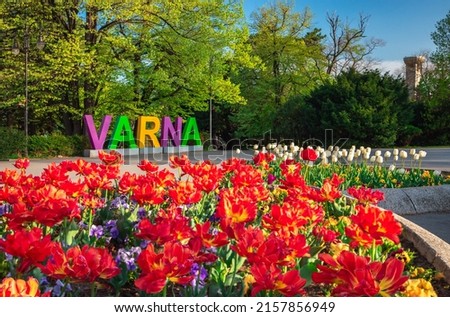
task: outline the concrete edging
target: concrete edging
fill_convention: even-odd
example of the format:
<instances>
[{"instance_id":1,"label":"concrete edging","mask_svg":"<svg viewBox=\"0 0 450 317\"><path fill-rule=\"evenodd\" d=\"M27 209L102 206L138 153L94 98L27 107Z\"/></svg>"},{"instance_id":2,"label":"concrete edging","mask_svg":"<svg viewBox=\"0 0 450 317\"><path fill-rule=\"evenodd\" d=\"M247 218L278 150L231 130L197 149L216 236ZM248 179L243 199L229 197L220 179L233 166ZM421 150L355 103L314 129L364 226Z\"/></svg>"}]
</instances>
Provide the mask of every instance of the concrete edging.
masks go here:
<instances>
[{"instance_id":1,"label":"concrete edging","mask_svg":"<svg viewBox=\"0 0 450 317\"><path fill-rule=\"evenodd\" d=\"M403 228L403 232L402 235L408 240L413 243L418 252L428 260L435 268L435 269L443 274L446 281L450 284L450 245L430 232L399 215L394 213L396 220L400 222Z\"/></svg>"}]
</instances>

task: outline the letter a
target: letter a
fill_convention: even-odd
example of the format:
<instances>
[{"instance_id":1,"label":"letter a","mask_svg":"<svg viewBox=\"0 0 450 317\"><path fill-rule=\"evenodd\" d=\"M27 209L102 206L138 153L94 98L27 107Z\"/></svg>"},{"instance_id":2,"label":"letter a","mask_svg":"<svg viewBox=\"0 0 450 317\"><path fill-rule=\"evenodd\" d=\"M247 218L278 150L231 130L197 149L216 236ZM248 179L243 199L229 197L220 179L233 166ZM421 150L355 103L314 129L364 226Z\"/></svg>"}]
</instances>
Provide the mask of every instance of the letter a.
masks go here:
<instances>
[{"instance_id":1,"label":"letter a","mask_svg":"<svg viewBox=\"0 0 450 317\"><path fill-rule=\"evenodd\" d=\"M193 140L195 145L202 145L200 135L197 124L196 119L192 117L190 117L185 124L184 127L182 135L182 144L183 146L188 145L188 140Z\"/></svg>"},{"instance_id":2,"label":"letter a","mask_svg":"<svg viewBox=\"0 0 450 317\"><path fill-rule=\"evenodd\" d=\"M117 149L118 142L122 142L124 147L126 143L128 148L137 148L137 147L129 121L126 116L119 116L117 119L114 127L111 141L109 145L109 149Z\"/></svg>"}]
</instances>

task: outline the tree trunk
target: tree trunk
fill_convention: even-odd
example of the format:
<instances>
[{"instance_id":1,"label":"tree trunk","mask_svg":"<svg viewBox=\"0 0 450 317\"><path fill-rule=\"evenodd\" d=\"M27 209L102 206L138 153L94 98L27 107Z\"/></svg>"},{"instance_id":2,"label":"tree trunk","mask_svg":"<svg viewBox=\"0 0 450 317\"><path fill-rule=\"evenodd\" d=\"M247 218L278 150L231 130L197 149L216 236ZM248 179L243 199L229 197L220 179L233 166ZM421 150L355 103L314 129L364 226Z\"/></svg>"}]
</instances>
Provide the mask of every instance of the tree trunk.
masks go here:
<instances>
[{"instance_id":1,"label":"tree trunk","mask_svg":"<svg viewBox=\"0 0 450 317\"><path fill-rule=\"evenodd\" d=\"M89 51L93 49L97 42L97 31L98 9L95 7L88 7L86 11L86 30L85 37L86 49ZM86 76L84 83L84 114L94 114L96 106L95 94L98 86L98 82L94 79L89 78L92 76ZM95 61L93 61L89 69L89 74L95 73Z\"/></svg>"}]
</instances>

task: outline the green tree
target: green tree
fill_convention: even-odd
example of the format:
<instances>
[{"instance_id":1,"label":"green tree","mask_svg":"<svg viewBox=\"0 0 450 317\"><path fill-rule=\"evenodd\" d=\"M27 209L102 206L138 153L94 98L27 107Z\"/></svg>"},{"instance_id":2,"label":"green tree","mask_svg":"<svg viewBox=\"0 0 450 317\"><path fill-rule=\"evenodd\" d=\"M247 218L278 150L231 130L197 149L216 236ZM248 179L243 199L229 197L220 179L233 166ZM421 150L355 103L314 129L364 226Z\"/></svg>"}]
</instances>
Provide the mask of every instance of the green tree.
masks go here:
<instances>
[{"instance_id":1,"label":"green tree","mask_svg":"<svg viewBox=\"0 0 450 317\"><path fill-rule=\"evenodd\" d=\"M423 104L422 116L423 132L424 130L423 142L429 144L433 141L433 145L446 144L450 144L450 49L450 10L444 18L436 23L436 30L430 35L436 47L436 51L431 54L430 58L434 68L424 74L419 85L419 92L421 100Z\"/></svg>"},{"instance_id":2,"label":"green tree","mask_svg":"<svg viewBox=\"0 0 450 317\"><path fill-rule=\"evenodd\" d=\"M30 71L33 100L33 118L41 123L42 130L60 128L68 134L81 132L81 118L83 114L94 114L100 116L106 113L136 116L140 114L182 115L208 106L208 99L238 103L245 103L238 86L230 80L230 75L240 64L251 67L252 61L248 54L248 32L244 24L241 1L192 1L170 0L150 1L84 0L64 1L52 0L24 1L2 6L2 29L12 30L2 42L11 42L14 34L24 29L24 23L39 22L43 27L47 44L44 53L31 58ZM9 96L1 96L1 106L14 104L20 91L20 78L24 76L18 57L9 65L2 62L1 77L8 79L5 84L14 86Z\"/></svg>"},{"instance_id":3,"label":"green tree","mask_svg":"<svg viewBox=\"0 0 450 317\"><path fill-rule=\"evenodd\" d=\"M311 93L308 102L316 111L319 120L315 125L315 131L307 131L320 139L325 129L333 129L334 136L341 138L347 138L353 143L368 146L393 146L398 138L398 131L404 127L399 125L398 113L408 105L408 95L407 88L403 80L399 78L395 78L388 74L381 75L379 71L367 71L359 73L352 69L338 75L335 82L329 82L319 87ZM312 119L308 117L306 121Z\"/></svg>"},{"instance_id":4,"label":"green tree","mask_svg":"<svg viewBox=\"0 0 450 317\"><path fill-rule=\"evenodd\" d=\"M322 52L323 48L321 44L323 37L318 29L311 29L311 12L306 9L301 12L295 12L293 2L278 1L266 7L262 7L251 15L252 20L250 27L251 33L249 41L255 55L262 61L258 68L242 70L239 80L243 96L247 99L248 105L240 108L234 119L239 124L240 128L237 132L238 136L259 137L268 131L272 130L276 112L290 97L308 92L321 81L323 71L318 71L317 63L321 60L323 66L325 61Z\"/></svg>"}]
</instances>

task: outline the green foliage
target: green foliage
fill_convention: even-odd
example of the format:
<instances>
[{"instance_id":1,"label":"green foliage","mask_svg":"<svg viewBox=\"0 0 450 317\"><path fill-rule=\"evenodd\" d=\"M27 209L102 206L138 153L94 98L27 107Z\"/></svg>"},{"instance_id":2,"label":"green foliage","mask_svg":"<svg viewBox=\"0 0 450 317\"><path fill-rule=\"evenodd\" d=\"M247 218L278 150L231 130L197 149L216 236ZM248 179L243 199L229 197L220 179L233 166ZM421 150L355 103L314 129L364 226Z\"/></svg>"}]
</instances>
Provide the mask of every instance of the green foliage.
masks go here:
<instances>
[{"instance_id":1,"label":"green foliage","mask_svg":"<svg viewBox=\"0 0 450 317\"><path fill-rule=\"evenodd\" d=\"M4 127L0 127L0 160L20 157L24 152L26 145L26 140L24 131L19 131L15 129L9 129Z\"/></svg>"},{"instance_id":2,"label":"green foliage","mask_svg":"<svg viewBox=\"0 0 450 317\"><path fill-rule=\"evenodd\" d=\"M316 111L320 121L316 122L315 136L320 137L325 129L332 129L336 138L348 138L352 143L369 144L376 146L390 146L395 144L398 136L398 115L400 111L404 111L408 101L407 89L403 81L388 74L381 75L379 71L367 71L363 73L358 73L353 70L339 74L334 82L329 82L319 87L313 91L307 101ZM403 122L404 126L409 123Z\"/></svg>"},{"instance_id":3,"label":"green foliage","mask_svg":"<svg viewBox=\"0 0 450 317\"><path fill-rule=\"evenodd\" d=\"M28 67L29 82L30 130L48 134L56 130L68 134L80 134L82 130L82 114L94 114L97 118L107 114L135 117L142 114L165 115L173 116L190 114L195 110L206 109L208 98L213 98L215 102L245 103L238 85L230 80L231 74L242 67L252 67L254 60L249 53L248 34L241 1L189 1L173 0L119 2L112 0L99 1L84 0L72 2L62 1L36 3L29 1L0 3L0 23L1 29L0 46L9 48L16 37L21 44L27 28L30 41ZM24 51L14 57L10 50L0 50L0 90L7 93L0 96L0 117L10 126L17 125L20 120L15 110L18 103L24 99ZM46 44L44 50L40 51L35 48L40 26L47 31L43 34Z\"/></svg>"},{"instance_id":4,"label":"green foliage","mask_svg":"<svg viewBox=\"0 0 450 317\"><path fill-rule=\"evenodd\" d=\"M57 133L49 135L34 135L29 137L29 153L30 157L36 157L43 158L47 157L66 156L83 156L83 150L88 147L86 138L83 136L65 136Z\"/></svg>"},{"instance_id":5,"label":"green foliage","mask_svg":"<svg viewBox=\"0 0 450 317\"><path fill-rule=\"evenodd\" d=\"M319 115L312 105L306 102L306 97L298 95L288 100L282 107L278 108L275 120L274 134L277 139L286 138L293 139L297 144L311 138L313 134L317 129L317 125L319 121Z\"/></svg>"},{"instance_id":6,"label":"green foliage","mask_svg":"<svg viewBox=\"0 0 450 317\"><path fill-rule=\"evenodd\" d=\"M426 72L422 78L418 88L420 97L423 104L420 120L422 124L423 135L421 139L423 144L438 145L450 145L450 47L448 39L450 36L450 10L444 18L436 24L436 30L431 35L432 39L436 46L436 51L432 53L431 58L434 68Z\"/></svg>"},{"instance_id":7,"label":"green foliage","mask_svg":"<svg viewBox=\"0 0 450 317\"><path fill-rule=\"evenodd\" d=\"M261 8L252 15L250 42L254 53L261 62L255 69L243 69L237 79L240 84L242 93L247 101L247 105L239 108L233 119L239 126L236 136L241 137L255 137L260 138L268 132L274 130L277 111L292 96L307 93L325 77L325 72L316 66L323 62L325 66L321 42L323 38L319 30L310 28L312 15L308 9L301 12L295 12L293 3L278 1L269 6Z\"/></svg>"}]
</instances>

